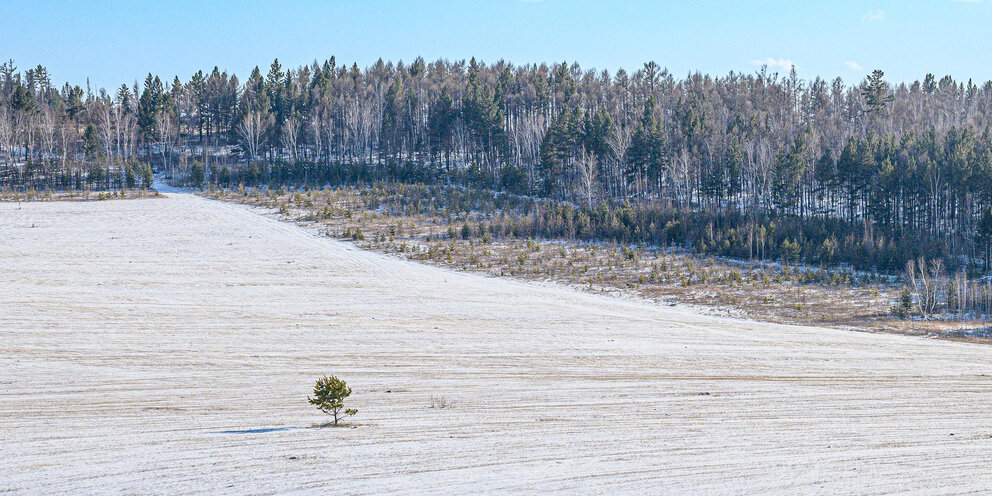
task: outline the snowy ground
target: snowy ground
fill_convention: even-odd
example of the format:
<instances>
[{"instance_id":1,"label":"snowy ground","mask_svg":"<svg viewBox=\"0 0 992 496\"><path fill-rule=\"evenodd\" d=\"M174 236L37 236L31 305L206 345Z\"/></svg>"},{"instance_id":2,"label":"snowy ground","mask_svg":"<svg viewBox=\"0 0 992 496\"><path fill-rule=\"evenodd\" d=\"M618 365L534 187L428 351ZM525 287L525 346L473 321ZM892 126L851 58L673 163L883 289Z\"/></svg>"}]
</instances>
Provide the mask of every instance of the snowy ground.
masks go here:
<instances>
[{"instance_id":1,"label":"snowy ground","mask_svg":"<svg viewBox=\"0 0 992 496\"><path fill-rule=\"evenodd\" d=\"M679 308L660 307L569 290L450 272L362 251L254 213L251 209L174 192L158 200L0 204L0 493L170 493L472 494L485 493L666 494L670 493L811 494L913 492L935 494L992 491L992 347L902 336L783 326L699 316ZM349 428L310 428L325 418L305 401L315 379L324 373L341 376L355 389L350 404L360 410ZM430 396L444 396L453 406L430 408Z\"/></svg>"}]
</instances>

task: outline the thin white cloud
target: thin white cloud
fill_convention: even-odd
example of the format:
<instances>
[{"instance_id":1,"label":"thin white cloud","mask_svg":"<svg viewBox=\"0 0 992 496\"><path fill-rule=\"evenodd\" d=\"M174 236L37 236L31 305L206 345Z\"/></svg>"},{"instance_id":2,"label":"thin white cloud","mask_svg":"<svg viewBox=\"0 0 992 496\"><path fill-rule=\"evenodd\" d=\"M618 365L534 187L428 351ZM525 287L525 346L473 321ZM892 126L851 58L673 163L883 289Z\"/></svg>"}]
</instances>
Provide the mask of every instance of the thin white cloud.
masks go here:
<instances>
[{"instance_id":1,"label":"thin white cloud","mask_svg":"<svg viewBox=\"0 0 992 496\"><path fill-rule=\"evenodd\" d=\"M864 23L878 22L884 20L885 16L885 12L880 9L871 9L866 12L866 14L862 17L861 22Z\"/></svg>"},{"instance_id":2,"label":"thin white cloud","mask_svg":"<svg viewBox=\"0 0 992 496\"><path fill-rule=\"evenodd\" d=\"M847 68L852 71L857 72L863 72L863 68L857 62L853 61L845 61L844 63Z\"/></svg>"},{"instance_id":3,"label":"thin white cloud","mask_svg":"<svg viewBox=\"0 0 992 496\"><path fill-rule=\"evenodd\" d=\"M952 0L953 2L958 3L982 3L983 0Z\"/></svg>"},{"instance_id":4,"label":"thin white cloud","mask_svg":"<svg viewBox=\"0 0 992 496\"><path fill-rule=\"evenodd\" d=\"M751 63L757 66L767 66L773 69L780 69L785 72L791 71L796 65L790 60L782 58L777 59L769 57L769 58L758 60L752 60Z\"/></svg>"}]
</instances>

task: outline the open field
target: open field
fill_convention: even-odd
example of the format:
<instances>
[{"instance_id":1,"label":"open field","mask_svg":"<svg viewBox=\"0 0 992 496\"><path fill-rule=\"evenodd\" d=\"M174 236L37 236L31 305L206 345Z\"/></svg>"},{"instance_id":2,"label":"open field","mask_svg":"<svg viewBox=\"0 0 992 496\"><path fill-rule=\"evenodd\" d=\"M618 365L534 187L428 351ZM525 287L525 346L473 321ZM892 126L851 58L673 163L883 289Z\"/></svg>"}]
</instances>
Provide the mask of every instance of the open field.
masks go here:
<instances>
[{"instance_id":1,"label":"open field","mask_svg":"<svg viewBox=\"0 0 992 496\"><path fill-rule=\"evenodd\" d=\"M503 493L653 494L666 493L814 494L916 492L921 494L986 493L992 486L992 347L916 337L769 324L697 315L681 307L662 307L559 287L453 272L361 250L253 212L250 208L179 193L164 198L93 202L0 203L0 493L229 493L442 494ZM349 405L360 409L347 428L310 428L326 419L305 401L316 377L334 372L355 389ZM447 408L432 408L431 396L446 398Z\"/></svg>"}]
</instances>

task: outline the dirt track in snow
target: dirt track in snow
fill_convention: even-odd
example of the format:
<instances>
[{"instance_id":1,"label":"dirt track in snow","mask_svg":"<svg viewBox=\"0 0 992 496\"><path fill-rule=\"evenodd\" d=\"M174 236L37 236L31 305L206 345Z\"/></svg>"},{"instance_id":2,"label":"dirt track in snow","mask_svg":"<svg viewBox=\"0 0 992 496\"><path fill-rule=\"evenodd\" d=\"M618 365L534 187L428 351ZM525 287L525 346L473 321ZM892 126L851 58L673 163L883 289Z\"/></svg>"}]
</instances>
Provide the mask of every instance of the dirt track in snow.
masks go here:
<instances>
[{"instance_id":1,"label":"dirt track in snow","mask_svg":"<svg viewBox=\"0 0 992 496\"><path fill-rule=\"evenodd\" d=\"M582 494L735 493L987 493L992 487L992 346L701 317L679 308L658 307L569 290L451 272L364 252L238 206L172 193L165 198L124 201L0 204L0 493L336 493L340 494L561 492ZM341 376L355 389L350 404L360 410L349 428L309 428L325 419L305 401L315 379L324 373ZM430 409L431 395L444 396L453 406Z\"/></svg>"}]
</instances>

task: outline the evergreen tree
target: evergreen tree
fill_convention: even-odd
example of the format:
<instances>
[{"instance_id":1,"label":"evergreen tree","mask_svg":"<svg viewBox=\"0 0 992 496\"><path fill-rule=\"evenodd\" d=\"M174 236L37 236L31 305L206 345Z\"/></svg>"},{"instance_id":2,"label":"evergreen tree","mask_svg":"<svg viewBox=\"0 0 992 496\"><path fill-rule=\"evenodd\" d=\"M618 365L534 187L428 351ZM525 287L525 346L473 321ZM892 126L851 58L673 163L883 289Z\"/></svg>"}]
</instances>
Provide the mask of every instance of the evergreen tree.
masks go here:
<instances>
[{"instance_id":1,"label":"evergreen tree","mask_svg":"<svg viewBox=\"0 0 992 496\"><path fill-rule=\"evenodd\" d=\"M978 226L975 233L975 243L980 250L983 256L984 265L983 267L985 271L989 271L990 261L990 255L992 255L992 208L986 208L982 213Z\"/></svg>"},{"instance_id":2,"label":"evergreen tree","mask_svg":"<svg viewBox=\"0 0 992 496\"><path fill-rule=\"evenodd\" d=\"M649 95L645 103L642 115L638 126L633 135L628 153L628 174L630 182L634 184L639 194L643 194L643 189L646 188L648 179L653 176L657 177L664 165L665 159L665 135L663 125L657 113L657 104L653 95Z\"/></svg>"},{"instance_id":3,"label":"evergreen tree","mask_svg":"<svg viewBox=\"0 0 992 496\"><path fill-rule=\"evenodd\" d=\"M344 409L344 400L352 394L352 389L346 385L345 381L339 379L334 376L326 377L317 380L314 386L313 393L314 397L308 397L309 403L315 406L320 410L325 413L333 416L333 422L336 427L341 418L347 416L352 416L357 414L358 409Z\"/></svg>"},{"instance_id":4,"label":"evergreen tree","mask_svg":"<svg viewBox=\"0 0 992 496\"><path fill-rule=\"evenodd\" d=\"M435 103L431 104L428 123L428 131L430 151L430 156L437 162L443 154L445 169L450 171L451 165L452 140L458 114L448 86L444 85L442 88L438 98Z\"/></svg>"},{"instance_id":5,"label":"evergreen tree","mask_svg":"<svg viewBox=\"0 0 992 496\"><path fill-rule=\"evenodd\" d=\"M866 103L868 113L879 113L885 110L886 106L894 100L894 96L889 94L887 84L883 81L884 72L880 70L876 69L867 78L862 86L861 93Z\"/></svg>"}]
</instances>

